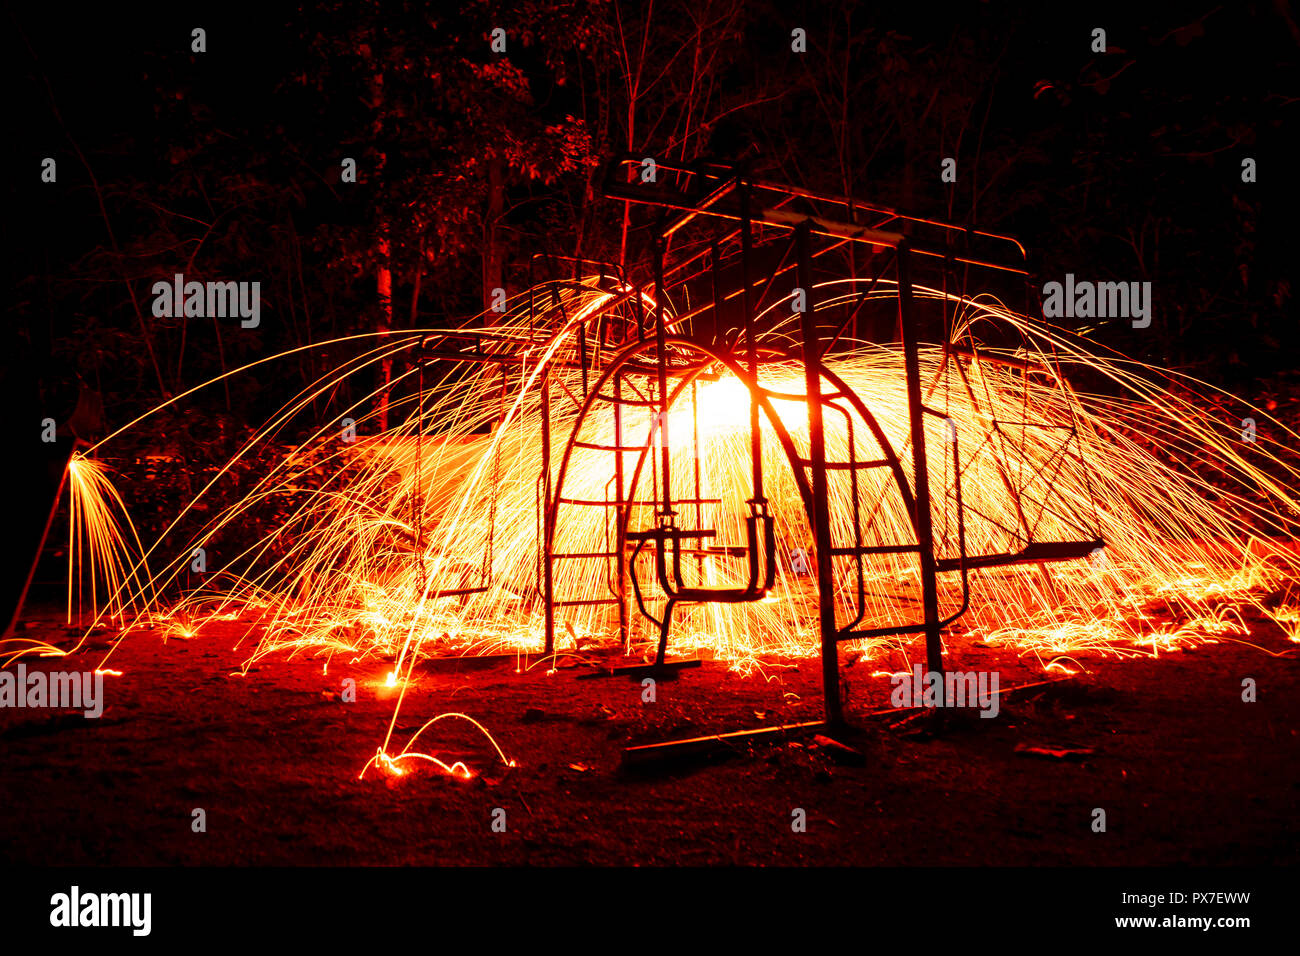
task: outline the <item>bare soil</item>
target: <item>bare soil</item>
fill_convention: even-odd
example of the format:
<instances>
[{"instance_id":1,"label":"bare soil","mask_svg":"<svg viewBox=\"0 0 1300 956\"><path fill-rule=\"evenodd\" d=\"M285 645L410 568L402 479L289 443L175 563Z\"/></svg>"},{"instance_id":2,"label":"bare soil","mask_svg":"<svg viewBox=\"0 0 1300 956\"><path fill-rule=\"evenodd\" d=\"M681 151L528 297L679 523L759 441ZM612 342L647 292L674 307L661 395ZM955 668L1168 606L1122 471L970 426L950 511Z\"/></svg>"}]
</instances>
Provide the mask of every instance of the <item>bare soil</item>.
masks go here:
<instances>
[{"instance_id":1,"label":"bare soil","mask_svg":"<svg viewBox=\"0 0 1300 956\"><path fill-rule=\"evenodd\" d=\"M422 664L401 708L390 753L431 717L454 710L481 721L517 765L505 768L481 733L462 720L444 720L425 731L415 749L470 766L473 779L455 779L423 763L401 777L363 767L384 740L395 704L384 662L267 659L238 677L250 648L221 633L165 642L153 634L135 634L112 656L102 718L51 710L0 709L0 838L5 863L126 865L417 864L1215 865L1296 863L1300 856L1295 809L1300 792L1297 740L1300 694L1295 644L1260 622L1248 645L1226 641L1141 661L1079 656L1087 671L1070 680L1006 695L996 719L943 720L875 712L889 707L890 681L872 673L899 667L899 661L858 661L844 668L853 734L840 738L862 755L859 763L804 736L734 747L709 761L630 772L620 766L623 747L657 740L819 719L822 713L817 661L779 661L745 677L714 661L658 684L655 703L643 703L641 683L622 677L579 679L593 668L562 660L552 674L546 662L466 659ZM1002 689L1045 680L1034 659L973 645L951 649L952 668L999 670ZM26 663L47 670L90 670L99 663L111 634L70 658ZM52 612L29 619L27 634L72 644ZM1257 680L1258 702L1242 702L1242 679ZM340 699L344 678L356 679L356 702ZM1094 808L1106 810L1106 832L1092 831ZM191 828L193 809L206 811L206 833ZM806 811L807 832L792 831L794 810ZM496 809L505 810L505 833L491 829Z\"/></svg>"}]
</instances>

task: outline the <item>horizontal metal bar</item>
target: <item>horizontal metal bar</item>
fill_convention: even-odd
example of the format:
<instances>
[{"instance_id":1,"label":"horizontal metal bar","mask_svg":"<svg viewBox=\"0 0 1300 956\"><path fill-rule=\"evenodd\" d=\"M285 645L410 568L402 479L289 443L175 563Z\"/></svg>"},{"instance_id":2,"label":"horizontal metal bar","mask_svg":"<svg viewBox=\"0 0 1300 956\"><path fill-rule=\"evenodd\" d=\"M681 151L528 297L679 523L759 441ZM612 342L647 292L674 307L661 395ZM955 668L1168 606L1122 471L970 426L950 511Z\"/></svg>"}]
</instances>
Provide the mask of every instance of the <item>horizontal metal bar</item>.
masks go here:
<instances>
[{"instance_id":1,"label":"horizontal metal bar","mask_svg":"<svg viewBox=\"0 0 1300 956\"><path fill-rule=\"evenodd\" d=\"M869 629L845 630L837 632L836 641L841 642L886 636L921 633L926 631L926 624L921 624L885 627Z\"/></svg>"},{"instance_id":2,"label":"horizontal metal bar","mask_svg":"<svg viewBox=\"0 0 1300 956\"><path fill-rule=\"evenodd\" d=\"M679 540L684 539L700 539L716 537L716 531L703 529L693 530L669 529L651 529L640 531L625 531L625 537L634 541L655 541L669 539Z\"/></svg>"},{"instance_id":3,"label":"horizontal metal bar","mask_svg":"<svg viewBox=\"0 0 1300 956\"><path fill-rule=\"evenodd\" d=\"M475 351L457 351L422 349L419 360L436 359L451 361L494 363L504 365L523 365L529 360L526 356L516 353L487 353ZM693 374L699 381L716 381L719 377L718 373L694 371L708 362L689 366L667 366L665 370L669 378ZM659 371L656 366L629 362L619 368L622 374L650 377L658 376ZM546 362L547 367L571 370L581 370L584 366L580 361L553 358ZM520 345L540 345L545 343L520 342ZM624 400L623 404L633 404Z\"/></svg>"},{"instance_id":4,"label":"horizontal metal bar","mask_svg":"<svg viewBox=\"0 0 1300 956\"><path fill-rule=\"evenodd\" d=\"M817 216L808 215L783 209L769 208L760 211L759 217L764 224L768 224L793 228L805 222L809 223L811 231L822 235L856 241L862 241L877 245L894 247L904 240L904 235L900 232L878 230Z\"/></svg>"},{"instance_id":5,"label":"horizontal metal bar","mask_svg":"<svg viewBox=\"0 0 1300 956\"><path fill-rule=\"evenodd\" d=\"M961 558L947 558L936 561L936 570L941 572L959 570L963 567L969 569L1009 566L1025 563L1050 562L1081 559L1088 556L1098 549L1104 547L1104 541L1098 539L1089 541L1030 543L1022 551L988 555L967 556L963 562Z\"/></svg>"},{"instance_id":6,"label":"horizontal metal bar","mask_svg":"<svg viewBox=\"0 0 1300 956\"><path fill-rule=\"evenodd\" d=\"M823 466L829 470L849 470L875 468L887 466L893 463L888 459L855 462L825 462ZM797 458L798 462L806 467L811 467L813 463L809 458Z\"/></svg>"},{"instance_id":7,"label":"horizontal metal bar","mask_svg":"<svg viewBox=\"0 0 1300 956\"><path fill-rule=\"evenodd\" d=\"M575 448L613 452L637 452L649 450L651 446L649 445L633 446L621 445L607 445L587 442L575 441L573 444Z\"/></svg>"},{"instance_id":8,"label":"horizontal metal bar","mask_svg":"<svg viewBox=\"0 0 1300 956\"><path fill-rule=\"evenodd\" d=\"M1040 428L1049 429L1068 430L1072 431L1076 429L1076 425L1069 423L1033 422L1026 420L996 419L991 420L996 425L1007 425L1011 426Z\"/></svg>"},{"instance_id":9,"label":"horizontal metal bar","mask_svg":"<svg viewBox=\"0 0 1300 956\"><path fill-rule=\"evenodd\" d=\"M488 592L489 588L485 587L474 587L468 588L437 590L429 591L427 595L430 598L439 598L469 595Z\"/></svg>"},{"instance_id":10,"label":"horizontal metal bar","mask_svg":"<svg viewBox=\"0 0 1300 956\"><path fill-rule=\"evenodd\" d=\"M627 506L656 506L662 503L657 500L599 500L559 498L557 503L581 506L599 506L604 507ZM722 500L717 498L685 499L674 498L672 504L720 504Z\"/></svg>"},{"instance_id":11,"label":"horizontal metal bar","mask_svg":"<svg viewBox=\"0 0 1300 956\"><path fill-rule=\"evenodd\" d=\"M771 399L786 401L798 401L802 402L807 400L807 394L780 392L760 386L758 390ZM825 404L833 400L845 397L844 393L840 392L821 393L821 403Z\"/></svg>"},{"instance_id":12,"label":"horizontal metal bar","mask_svg":"<svg viewBox=\"0 0 1300 956\"><path fill-rule=\"evenodd\" d=\"M657 399L635 399L619 398L601 393L597 393L596 398L611 404L627 406L658 407L661 402Z\"/></svg>"},{"instance_id":13,"label":"horizontal metal bar","mask_svg":"<svg viewBox=\"0 0 1300 956\"><path fill-rule=\"evenodd\" d=\"M675 548L674 551L682 555L699 556L743 556L748 554L748 546L739 545L723 546L692 548ZM653 553L657 548L657 541L641 545L641 551ZM635 546L628 544L629 550L633 550Z\"/></svg>"},{"instance_id":14,"label":"horizontal metal bar","mask_svg":"<svg viewBox=\"0 0 1300 956\"><path fill-rule=\"evenodd\" d=\"M660 234L666 239L678 230L686 225L698 215L705 212L718 201L730 193L739 184L736 175L723 180L719 186L696 204L694 209L684 211L673 220L666 224Z\"/></svg>"},{"instance_id":15,"label":"horizontal metal bar","mask_svg":"<svg viewBox=\"0 0 1300 956\"><path fill-rule=\"evenodd\" d=\"M912 545L866 546L837 548L832 547L830 551L832 556L853 556L875 554L916 553L920 551L919 545L911 544Z\"/></svg>"}]
</instances>

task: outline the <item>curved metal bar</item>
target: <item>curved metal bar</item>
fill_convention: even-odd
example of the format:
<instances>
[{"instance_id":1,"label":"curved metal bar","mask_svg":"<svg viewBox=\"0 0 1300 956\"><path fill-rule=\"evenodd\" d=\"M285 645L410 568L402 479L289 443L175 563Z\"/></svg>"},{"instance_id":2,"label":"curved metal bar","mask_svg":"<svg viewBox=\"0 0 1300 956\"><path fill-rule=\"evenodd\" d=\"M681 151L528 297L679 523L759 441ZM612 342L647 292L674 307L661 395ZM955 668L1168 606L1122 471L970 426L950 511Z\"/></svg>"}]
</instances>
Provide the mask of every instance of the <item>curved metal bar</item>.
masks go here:
<instances>
[{"instance_id":1,"label":"curved metal bar","mask_svg":"<svg viewBox=\"0 0 1300 956\"><path fill-rule=\"evenodd\" d=\"M790 464L806 516L812 521L812 491L804 465L789 431L773 407L768 391L758 384L739 360L715 348L683 338L666 337L663 344L706 355L711 361L702 362L682 374L664 405L671 409L692 382L715 363L722 366L746 385L752 400L762 410ZM581 428L597 401L610 401L603 393L608 382L637 356L659 344L652 339L628 346L612 358L580 408L556 472L554 497L547 504L546 528L548 552L553 546L562 489ZM871 410L843 379L820 363L819 374L836 388L836 398L846 400L865 422L890 469L894 484L915 530L915 498L896 452ZM728 600L727 593L746 593L753 588L715 589L684 588L667 573L666 554L670 545L680 558L680 542L666 533L656 551L656 576L667 595L674 601L701 602ZM746 519L751 538L746 548L751 557L751 577L756 576L758 564L752 560L758 548L757 521L763 519L769 533L774 533L774 520L753 514ZM654 444L642 448L623 495L633 496ZM631 560L628 564L638 605L644 616L664 628L667 616L663 622L648 614ZM761 593L770 589L775 570L774 561L768 560ZM798 361L789 351L769 349L790 362ZM640 540L632 560L641 553L646 540ZM763 551L774 556L774 544L770 552L763 541Z\"/></svg>"}]
</instances>

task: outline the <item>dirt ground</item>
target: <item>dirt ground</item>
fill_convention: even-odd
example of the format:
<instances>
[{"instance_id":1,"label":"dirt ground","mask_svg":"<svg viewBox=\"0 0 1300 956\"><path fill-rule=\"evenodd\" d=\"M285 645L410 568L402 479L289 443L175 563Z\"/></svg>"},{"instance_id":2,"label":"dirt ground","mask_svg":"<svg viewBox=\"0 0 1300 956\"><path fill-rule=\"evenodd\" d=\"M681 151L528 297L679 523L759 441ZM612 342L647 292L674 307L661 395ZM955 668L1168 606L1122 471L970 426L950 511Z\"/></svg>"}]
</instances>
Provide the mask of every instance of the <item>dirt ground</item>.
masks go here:
<instances>
[{"instance_id":1,"label":"dirt ground","mask_svg":"<svg viewBox=\"0 0 1300 956\"><path fill-rule=\"evenodd\" d=\"M822 713L817 662L779 662L745 678L712 661L658 684L655 703L642 702L642 685L624 677L582 679L593 668L529 662L462 660L421 665L401 709L390 751L396 753L427 719L452 710L480 720L517 766L505 768L484 736L463 720L444 720L425 731L415 749L470 766L474 777L461 781L422 764L400 777L373 769L357 777L384 738L395 703L384 663L266 659L242 677L236 673L251 650L224 633L166 642L151 633L134 635L113 655L101 719L50 710L0 709L0 842L5 862L132 865L439 864L1230 865L1296 863L1300 856L1295 809L1300 794L1298 646L1262 626L1248 640L1263 649L1226 641L1152 659L1118 660L1079 656L1088 671L1066 682L1006 695L997 718L943 722L869 713L889 706L888 661L858 661L844 668L855 735L842 738L862 755L858 763L806 737L734 748L705 762L630 772L619 765L623 747L655 740L819 719ZM957 647L949 663L957 669L998 669L1002 689L1045 679L1035 661L981 647ZM110 635L69 659L26 662L46 670L92 670ZM30 616L27 634L71 644L52 611ZM1257 680L1258 702L1242 702L1244 677ZM1092 831L1094 808L1106 810L1106 832ZM356 701L339 699L348 677L356 680ZM791 829L795 809L806 811L806 833ZM195 808L206 813L206 833L191 828ZM1081 752L1055 756L1027 752L1026 747Z\"/></svg>"}]
</instances>

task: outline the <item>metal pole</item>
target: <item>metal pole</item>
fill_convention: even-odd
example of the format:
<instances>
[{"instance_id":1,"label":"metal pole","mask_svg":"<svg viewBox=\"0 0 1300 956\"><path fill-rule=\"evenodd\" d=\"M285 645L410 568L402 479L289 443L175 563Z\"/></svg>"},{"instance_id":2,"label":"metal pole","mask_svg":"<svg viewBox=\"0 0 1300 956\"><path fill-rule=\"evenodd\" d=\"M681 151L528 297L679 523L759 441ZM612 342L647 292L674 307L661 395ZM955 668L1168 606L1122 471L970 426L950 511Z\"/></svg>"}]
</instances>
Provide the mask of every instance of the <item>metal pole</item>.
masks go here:
<instances>
[{"instance_id":1,"label":"metal pole","mask_svg":"<svg viewBox=\"0 0 1300 956\"><path fill-rule=\"evenodd\" d=\"M899 323L904 352L910 435L914 463L916 522L918 541L928 669L932 674L943 674L942 638L938 607L937 582L928 469L924 428L923 400L920 379L918 346L909 269L909 248L905 242L897 245L897 261L899 304Z\"/></svg>"},{"instance_id":2,"label":"metal pole","mask_svg":"<svg viewBox=\"0 0 1300 956\"><path fill-rule=\"evenodd\" d=\"M762 462L762 440L757 390L759 369L756 338L753 323L753 312L751 295L750 272L752 257L752 243L750 197L750 186L742 182L740 193L741 210L742 272L743 289L742 296L742 315L748 371L752 377L755 392L750 398L750 434L753 501L761 501L764 496Z\"/></svg>"},{"instance_id":3,"label":"metal pole","mask_svg":"<svg viewBox=\"0 0 1300 956\"><path fill-rule=\"evenodd\" d=\"M555 627L555 611L552 568L553 524L551 517L551 456L549 371L543 373L541 382L542 454L542 463L543 553L543 596L545 611L545 654L554 653Z\"/></svg>"},{"instance_id":4,"label":"metal pole","mask_svg":"<svg viewBox=\"0 0 1300 956\"><path fill-rule=\"evenodd\" d=\"M662 518L671 518L674 514L670 483L671 465L671 450L669 444L668 423L667 349L664 316L664 303L665 297L663 273L664 245L662 237L656 235L654 253L655 257L654 270L655 296L654 314L655 324L658 401L655 433L660 444L662 475ZM666 541L660 543L661 547L666 546Z\"/></svg>"},{"instance_id":5,"label":"metal pole","mask_svg":"<svg viewBox=\"0 0 1300 956\"><path fill-rule=\"evenodd\" d=\"M840 699L837 632L834 607L834 589L823 411L821 392L821 354L813 303L813 285L811 271L811 228L806 221L795 228L798 284L804 295L804 307L801 318L809 427L809 465L811 470L813 509L812 520L816 557L823 688L826 724L833 729L843 724L842 704Z\"/></svg>"},{"instance_id":6,"label":"metal pole","mask_svg":"<svg viewBox=\"0 0 1300 956\"><path fill-rule=\"evenodd\" d=\"M624 503L630 496L630 489L625 489L624 465L623 461L624 431L622 417L623 377L620 371L614 375L614 390L615 402L613 408L615 427L615 467L617 504L615 512L616 527L615 542L619 625L620 640L626 652L630 650L630 638L626 586L627 581L626 538L629 509Z\"/></svg>"}]
</instances>

